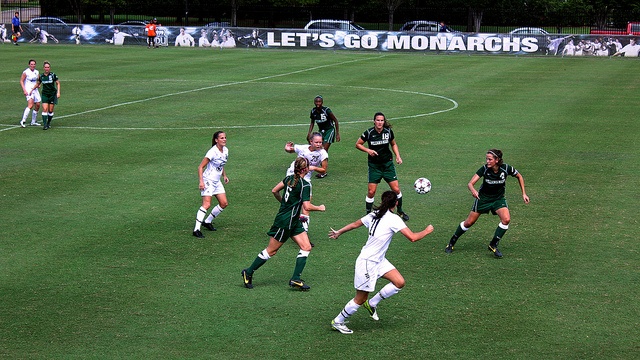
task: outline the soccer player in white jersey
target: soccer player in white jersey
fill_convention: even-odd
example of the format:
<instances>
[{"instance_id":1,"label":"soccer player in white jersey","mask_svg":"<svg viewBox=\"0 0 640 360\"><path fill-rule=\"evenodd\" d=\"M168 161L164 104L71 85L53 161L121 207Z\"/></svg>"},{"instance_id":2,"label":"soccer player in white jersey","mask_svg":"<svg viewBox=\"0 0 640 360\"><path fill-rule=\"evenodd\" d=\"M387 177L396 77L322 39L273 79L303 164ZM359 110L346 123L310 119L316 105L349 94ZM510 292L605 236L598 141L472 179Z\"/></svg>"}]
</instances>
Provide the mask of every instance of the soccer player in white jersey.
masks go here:
<instances>
[{"instance_id":1,"label":"soccer player in white jersey","mask_svg":"<svg viewBox=\"0 0 640 360\"><path fill-rule=\"evenodd\" d=\"M373 320L378 320L377 307L380 301L396 294L405 286L405 280L399 271L386 258L386 254L394 234L399 232L412 242L420 240L429 234L435 229L430 224L423 230L416 233L409 229L401 217L391 212L396 208L398 201L396 193L390 189L382 194L380 206L360 219L336 231L332 229L329 233L330 238L336 239L344 233L364 225L368 230L368 239L357 258L355 267L354 284L356 291L355 297L349 301L331 323L332 328L344 334L350 334L354 332L345 325L345 320L352 315L362 306L368 311ZM381 277L391 281L369 300L369 294L375 290L377 279Z\"/></svg>"},{"instance_id":2,"label":"soccer player in white jersey","mask_svg":"<svg viewBox=\"0 0 640 360\"><path fill-rule=\"evenodd\" d=\"M287 142L285 146L285 151L289 153L296 153L299 157L303 157L307 159L309 163L309 170L304 177L310 184L311 182L312 173L315 171L321 174L325 174L326 172L328 161L328 154L323 145L323 135L317 132L311 134L308 145L299 145L292 142ZM303 209L300 217L304 228L308 233L309 221L309 212ZM289 176L294 174L294 168L295 160L293 161L288 169L286 175Z\"/></svg>"},{"instance_id":3,"label":"soccer player in white jersey","mask_svg":"<svg viewBox=\"0 0 640 360\"><path fill-rule=\"evenodd\" d=\"M36 68L36 60L30 59L28 68L24 70L21 76L20 82L22 89L27 101L27 106L24 110L23 116L20 122L21 127L26 127L26 121L30 111L33 110L30 125L37 126L42 125L37 122L37 114L40 108L41 101L41 97L38 89L34 89L35 86L39 77L39 72Z\"/></svg>"},{"instance_id":4,"label":"soccer player in white jersey","mask_svg":"<svg viewBox=\"0 0 640 360\"><path fill-rule=\"evenodd\" d=\"M224 184L228 183L229 181L224 168L228 158L228 150L226 146L227 140L225 132L218 131L213 134L211 149L206 154L198 167L199 183L202 199L202 206L198 209L193 236L200 238L205 238L201 231L201 225L212 231L216 230L213 226L212 222L228 205ZM211 205L211 200L214 195L219 203L211 211L208 217L204 220L208 210Z\"/></svg>"}]
</instances>

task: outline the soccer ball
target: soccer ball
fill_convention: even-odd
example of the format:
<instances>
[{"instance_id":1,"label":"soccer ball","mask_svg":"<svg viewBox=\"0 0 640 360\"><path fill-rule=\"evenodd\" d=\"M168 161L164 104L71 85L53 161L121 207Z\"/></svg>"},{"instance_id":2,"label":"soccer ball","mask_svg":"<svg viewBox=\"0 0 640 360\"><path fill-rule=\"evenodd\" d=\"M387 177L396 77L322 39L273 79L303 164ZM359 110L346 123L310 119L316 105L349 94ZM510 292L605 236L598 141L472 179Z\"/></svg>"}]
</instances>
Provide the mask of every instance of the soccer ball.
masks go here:
<instances>
[{"instance_id":1,"label":"soccer ball","mask_svg":"<svg viewBox=\"0 0 640 360\"><path fill-rule=\"evenodd\" d=\"M415 191L419 194L425 194L429 192L430 192L432 186L430 181L426 178L421 177L417 179L414 183L414 187Z\"/></svg>"}]
</instances>

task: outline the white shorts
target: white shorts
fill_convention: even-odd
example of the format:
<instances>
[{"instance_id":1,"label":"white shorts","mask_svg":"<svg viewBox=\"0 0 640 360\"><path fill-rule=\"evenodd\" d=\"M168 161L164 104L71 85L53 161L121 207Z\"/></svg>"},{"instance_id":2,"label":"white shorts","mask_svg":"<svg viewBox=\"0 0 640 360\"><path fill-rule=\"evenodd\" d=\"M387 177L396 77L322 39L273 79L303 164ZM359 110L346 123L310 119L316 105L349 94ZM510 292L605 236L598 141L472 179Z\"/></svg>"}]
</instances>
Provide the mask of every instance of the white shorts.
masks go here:
<instances>
[{"instance_id":1,"label":"white shorts","mask_svg":"<svg viewBox=\"0 0 640 360\"><path fill-rule=\"evenodd\" d=\"M222 181L218 181L214 182L210 180L204 180L205 188L201 192L201 196L212 196L220 194L226 193L223 185Z\"/></svg>"},{"instance_id":2,"label":"white shorts","mask_svg":"<svg viewBox=\"0 0 640 360\"><path fill-rule=\"evenodd\" d=\"M38 89L36 89L32 91L30 95L26 96L26 100L28 101L33 99L34 103L41 103L41 97Z\"/></svg>"},{"instance_id":3,"label":"white shorts","mask_svg":"<svg viewBox=\"0 0 640 360\"><path fill-rule=\"evenodd\" d=\"M372 292L375 290L377 279L381 277L389 271L396 269L394 265L392 264L385 258L380 262L376 262L364 259L358 258L355 265L354 286L357 290Z\"/></svg>"}]
</instances>

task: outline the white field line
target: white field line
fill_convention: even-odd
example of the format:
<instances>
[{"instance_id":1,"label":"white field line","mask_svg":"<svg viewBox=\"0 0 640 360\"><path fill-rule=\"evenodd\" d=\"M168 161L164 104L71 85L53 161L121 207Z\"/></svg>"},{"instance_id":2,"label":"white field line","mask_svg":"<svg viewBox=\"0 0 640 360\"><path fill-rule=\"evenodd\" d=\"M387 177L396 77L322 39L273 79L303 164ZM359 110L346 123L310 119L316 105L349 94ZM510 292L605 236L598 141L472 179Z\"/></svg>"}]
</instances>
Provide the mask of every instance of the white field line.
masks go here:
<instances>
[{"instance_id":1,"label":"white field line","mask_svg":"<svg viewBox=\"0 0 640 360\"><path fill-rule=\"evenodd\" d=\"M68 118L134 104L180 95L212 89L250 83L282 77L323 68L337 66L349 63L375 59L383 56L352 60L338 63L325 65L279 74L241 81L215 85L160 95L152 97L112 105L71 114L56 116L56 119ZM404 93L414 95L426 96L439 98L449 102L453 105L448 108L431 112L400 117L392 118L388 120L394 120L414 118L433 115L453 110L458 107L458 103L454 100L440 95L424 93L414 91L356 86L346 86L344 87L355 89L363 89L375 91ZM58 126L57 128L108 130L196 130L214 128L210 126L202 127L162 128L131 127L123 128L80 127L82 126ZM225 126L225 128L235 129L248 128L281 127L285 127L308 126L308 122L303 124L272 124ZM288 85L337 87L335 85L313 84L285 82L286 83L275 83ZM0 129L0 132L21 127L15 124L0 124L0 126L5 126L8 128ZM340 121L341 124L347 124L356 123L369 122L372 120L368 119L365 120Z\"/></svg>"}]
</instances>

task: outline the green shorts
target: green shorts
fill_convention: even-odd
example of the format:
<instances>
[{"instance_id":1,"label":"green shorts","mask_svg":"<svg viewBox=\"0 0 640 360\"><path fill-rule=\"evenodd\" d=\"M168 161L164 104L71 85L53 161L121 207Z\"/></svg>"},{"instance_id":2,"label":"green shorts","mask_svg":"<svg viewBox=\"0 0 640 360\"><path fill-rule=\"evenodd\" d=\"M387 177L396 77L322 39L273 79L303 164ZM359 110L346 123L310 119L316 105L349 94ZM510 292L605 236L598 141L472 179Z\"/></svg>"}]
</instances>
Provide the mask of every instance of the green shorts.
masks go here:
<instances>
[{"instance_id":1,"label":"green shorts","mask_svg":"<svg viewBox=\"0 0 640 360\"><path fill-rule=\"evenodd\" d=\"M323 143L334 143L336 139L336 131L334 127L332 127L332 128L320 131L323 137Z\"/></svg>"},{"instance_id":2,"label":"green shorts","mask_svg":"<svg viewBox=\"0 0 640 360\"><path fill-rule=\"evenodd\" d=\"M282 243L286 242L290 238L299 234L305 231L300 220L294 223L292 228L280 228L276 226L272 226L270 230L266 234L271 237Z\"/></svg>"},{"instance_id":3,"label":"green shorts","mask_svg":"<svg viewBox=\"0 0 640 360\"><path fill-rule=\"evenodd\" d=\"M397 181L397 175L396 171L395 166L392 160L382 164L368 163L368 183L374 183L379 184L383 178L387 183L393 181Z\"/></svg>"},{"instance_id":4,"label":"green shorts","mask_svg":"<svg viewBox=\"0 0 640 360\"><path fill-rule=\"evenodd\" d=\"M45 104L52 104L57 105L58 103L57 93L52 96L49 96L44 94L43 93L41 97L42 99L42 103Z\"/></svg>"},{"instance_id":5,"label":"green shorts","mask_svg":"<svg viewBox=\"0 0 640 360\"><path fill-rule=\"evenodd\" d=\"M472 207L471 211L481 213L481 214L490 212L495 215L497 210L504 208L508 208L506 200L504 197L497 199L476 199Z\"/></svg>"}]
</instances>

